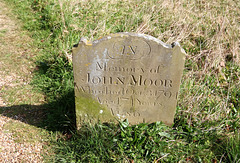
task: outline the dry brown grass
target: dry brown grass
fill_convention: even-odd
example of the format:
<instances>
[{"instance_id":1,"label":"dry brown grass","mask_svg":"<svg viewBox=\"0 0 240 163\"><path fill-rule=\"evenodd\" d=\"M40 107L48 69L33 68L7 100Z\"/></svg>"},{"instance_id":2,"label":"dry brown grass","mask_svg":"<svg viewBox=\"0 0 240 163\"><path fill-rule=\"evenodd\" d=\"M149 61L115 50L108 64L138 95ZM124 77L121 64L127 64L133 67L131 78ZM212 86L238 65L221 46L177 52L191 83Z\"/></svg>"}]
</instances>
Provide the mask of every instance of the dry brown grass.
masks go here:
<instances>
[{"instance_id":1,"label":"dry brown grass","mask_svg":"<svg viewBox=\"0 0 240 163\"><path fill-rule=\"evenodd\" d=\"M73 0L74 1L59 0L60 6L66 6L63 13L73 14L72 20L70 26L74 27L76 31L81 29L81 35L88 35L91 39L111 33L114 27L119 25L120 18L124 20L121 29L127 31L143 33L152 35L170 44L175 41L178 41L186 47L186 51L194 47L198 47L200 50L191 51L186 58L193 59L194 62L198 63L201 58L204 58L202 73L206 72L208 68L217 70L224 66L226 61L231 59L236 63L240 63L239 53L240 39L239 41L240 30L239 26L240 18L240 4L235 1L231 0L224 2L219 0L217 1L192 0L188 1L184 0L172 1L163 0L149 1L118 1L102 0L97 2ZM116 22L112 23L113 15L117 13L123 14L121 16L117 17ZM95 27L90 29L86 26L92 23L94 20ZM83 20L85 24L85 27L79 27L79 25ZM85 17L83 10L89 10L86 12L90 17ZM137 23L134 24L134 20L138 20ZM90 15L91 12L95 12Z\"/></svg>"},{"instance_id":2,"label":"dry brown grass","mask_svg":"<svg viewBox=\"0 0 240 163\"><path fill-rule=\"evenodd\" d=\"M105 35L116 32L135 32L148 34L156 37L165 42L170 44L175 41L179 41L187 52L186 61L186 69L184 73L179 104L181 108L179 112L188 113L189 119L201 120L203 122L206 120L219 120L227 117L232 110L233 105L229 100L232 89L239 88L240 82L240 76L239 72L234 70L233 65L240 65L240 5L237 1L231 0L223 1L219 0L215 1L197 0L183 0L171 1L165 0L143 1L138 0L132 1L114 1L108 0L94 1L86 1L72 0L74 1L61 0L61 5L65 6L62 13L71 15L70 27L76 32L80 33L80 37L85 36L92 40ZM227 69L231 73L223 73Z\"/></svg>"}]
</instances>

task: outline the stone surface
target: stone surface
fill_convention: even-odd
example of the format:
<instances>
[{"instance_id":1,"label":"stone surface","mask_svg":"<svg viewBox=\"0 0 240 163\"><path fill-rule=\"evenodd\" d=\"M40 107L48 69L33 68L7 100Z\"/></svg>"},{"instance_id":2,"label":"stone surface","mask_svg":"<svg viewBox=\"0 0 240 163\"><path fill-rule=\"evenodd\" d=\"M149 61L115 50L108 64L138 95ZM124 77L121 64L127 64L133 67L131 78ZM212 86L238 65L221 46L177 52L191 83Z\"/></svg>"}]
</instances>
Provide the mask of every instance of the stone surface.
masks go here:
<instances>
[{"instance_id":1,"label":"stone surface","mask_svg":"<svg viewBox=\"0 0 240 163\"><path fill-rule=\"evenodd\" d=\"M126 119L132 124L144 122L151 123L149 122L162 121L170 126L173 122L174 116L176 108L178 92L185 59L185 53L178 43L173 43L172 45L168 45L151 36L147 35L132 33L116 33L91 42L82 38L77 47L73 48L73 63L75 86L76 112L77 122L78 126L81 121L96 119L103 121L108 121L115 118Z\"/></svg>"}]
</instances>

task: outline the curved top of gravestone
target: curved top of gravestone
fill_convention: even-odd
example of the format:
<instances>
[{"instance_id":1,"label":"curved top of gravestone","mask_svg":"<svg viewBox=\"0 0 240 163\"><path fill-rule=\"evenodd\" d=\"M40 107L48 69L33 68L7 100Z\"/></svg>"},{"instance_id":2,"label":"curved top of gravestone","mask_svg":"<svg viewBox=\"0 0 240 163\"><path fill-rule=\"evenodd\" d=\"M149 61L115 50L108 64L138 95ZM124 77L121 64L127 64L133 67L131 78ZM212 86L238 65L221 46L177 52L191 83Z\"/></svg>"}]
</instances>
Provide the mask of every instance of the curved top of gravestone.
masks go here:
<instances>
[{"instance_id":1,"label":"curved top of gravestone","mask_svg":"<svg viewBox=\"0 0 240 163\"><path fill-rule=\"evenodd\" d=\"M113 38L124 37L128 37L130 36L135 37L142 38L149 41L153 41L156 42L156 43L161 45L166 48L171 49L177 47L179 47L181 51L181 52L185 54L185 51L181 48L179 43L178 42L174 42L170 45L165 43L158 39L152 36L145 34L136 33L130 32L119 32L121 33L112 34L105 36L93 41L89 41L84 37L82 37L79 43L80 45L80 43L84 43L86 45L95 45L103 41L109 40Z\"/></svg>"}]
</instances>

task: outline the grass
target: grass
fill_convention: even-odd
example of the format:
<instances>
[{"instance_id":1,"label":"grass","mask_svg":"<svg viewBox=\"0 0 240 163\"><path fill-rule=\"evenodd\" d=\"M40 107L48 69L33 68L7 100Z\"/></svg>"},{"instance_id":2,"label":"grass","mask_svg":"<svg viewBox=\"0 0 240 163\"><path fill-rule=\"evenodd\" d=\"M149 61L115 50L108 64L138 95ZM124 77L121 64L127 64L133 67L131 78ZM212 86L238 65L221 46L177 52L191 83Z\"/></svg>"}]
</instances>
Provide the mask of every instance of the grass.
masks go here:
<instances>
[{"instance_id":1,"label":"grass","mask_svg":"<svg viewBox=\"0 0 240 163\"><path fill-rule=\"evenodd\" d=\"M55 155L51 155L50 160L57 162L160 162L239 162L240 158L239 140L240 116L240 77L239 38L240 31L239 27L240 7L238 2L232 0L202 1L195 0L187 1L165 1L161 0L147 1L109 1L45 0L8 0L16 14L34 39L34 43L38 48L37 52L39 56L33 84L44 92L49 104L48 116L44 123L48 130L53 132L62 131L56 138L52 138L52 145L55 149ZM185 66L174 124L171 128L160 123L148 124L140 124L136 126L129 126L126 120L116 125L111 124L107 125L100 123L96 125L86 124L78 131L74 131L74 106L73 79L71 57L71 50L74 44L78 43L79 39L84 36L91 40L112 33L125 31L149 34L169 44L175 41L179 41L187 53Z\"/></svg>"}]
</instances>

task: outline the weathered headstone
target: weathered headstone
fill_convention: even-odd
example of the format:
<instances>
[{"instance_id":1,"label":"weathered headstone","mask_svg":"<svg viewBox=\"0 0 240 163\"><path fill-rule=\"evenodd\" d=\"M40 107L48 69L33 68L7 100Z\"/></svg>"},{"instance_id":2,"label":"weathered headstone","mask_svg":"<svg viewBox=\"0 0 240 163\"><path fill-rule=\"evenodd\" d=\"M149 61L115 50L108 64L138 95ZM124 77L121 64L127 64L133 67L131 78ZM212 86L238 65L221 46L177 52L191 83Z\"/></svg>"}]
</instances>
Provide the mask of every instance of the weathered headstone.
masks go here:
<instances>
[{"instance_id":1,"label":"weathered headstone","mask_svg":"<svg viewBox=\"0 0 240 163\"><path fill-rule=\"evenodd\" d=\"M90 42L83 38L81 40L77 47L73 49L73 65L75 85L75 95L76 109L77 125L86 120L99 119L102 121L108 121L114 119L114 117L122 119L127 119L131 124L135 124L143 122L149 122L162 121L170 126L173 123L181 77L184 66L185 57L185 53L178 43L173 43L172 45L168 45L151 36L147 35L132 33L117 33L101 38L101 39Z\"/></svg>"}]
</instances>

